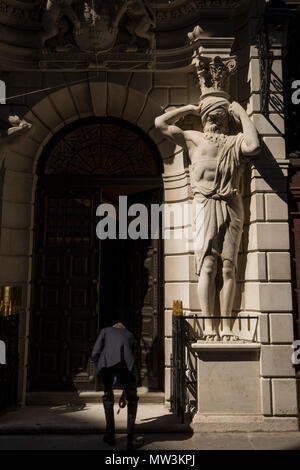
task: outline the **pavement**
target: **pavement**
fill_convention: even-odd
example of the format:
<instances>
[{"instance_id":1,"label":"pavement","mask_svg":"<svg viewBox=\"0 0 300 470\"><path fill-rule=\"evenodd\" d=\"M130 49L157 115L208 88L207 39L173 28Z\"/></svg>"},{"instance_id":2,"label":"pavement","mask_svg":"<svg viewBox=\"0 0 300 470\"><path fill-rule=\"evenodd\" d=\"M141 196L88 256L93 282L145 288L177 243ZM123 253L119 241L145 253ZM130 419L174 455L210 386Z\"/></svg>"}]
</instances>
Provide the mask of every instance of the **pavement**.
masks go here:
<instances>
[{"instance_id":1,"label":"pavement","mask_svg":"<svg viewBox=\"0 0 300 470\"><path fill-rule=\"evenodd\" d=\"M199 450L241 450L245 451L258 450L300 450L300 433L293 432L279 433L262 433L198 433L192 435L188 433L148 433L144 435L145 439L145 444L140 448L145 451L174 450L188 451ZM118 451L125 450L126 440L125 434L117 434L116 439L116 446L113 448L102 442L103 435L90 434L56 435L0 435L0 451L33 450L31 451L42 450L65 450L69 451L76 450L102 450L109 451L114 450Z\"/></svg>"},{"instance_id":2,"label":"pavement","mask_svg":"<svg viewBox=\"0 0 300 470\"><path fill-rule=\"evenodd\" d=\"M16 410L7 412L0 415L0 435L5 434L84 434L95 434L103 433L105 429L105 418L103 405L90 403L91 404L40 406L29 406ZM190 431L189 424L181 424L178 418L163 404L140 404L138 408L136 423L136 433L166 432L170 433L175 432L183 432ZM121 409L118 415L118 405L115 405L115 420L116 430L121 433L125 433L127 425L127 408Z\"/></svg>"},{"instance_id":3,"label":"pavement","mask_svg":"<svg viewBox=\"0 0 300 470\"><path fill-rule=\"evenodd\" d=\"M108 445L102 442L105 423L103 405L89 404L88 405L30 406L16 410L8 411L0 415L0 450L113 450ZM140 404L138 410L136 429L137 435L144 435L145 443L140 449L145 450L287 450L300 450L300 432L260 432L244 433L240 432L230 433L192 433L187 424L181 424L176 416L170 412L164 404ZM125 450L126 440L126 429L127 411L123 408L118 415L116 405L115 410L116 425L117 433L115 450Z\"/></svg>"}]
</instances>

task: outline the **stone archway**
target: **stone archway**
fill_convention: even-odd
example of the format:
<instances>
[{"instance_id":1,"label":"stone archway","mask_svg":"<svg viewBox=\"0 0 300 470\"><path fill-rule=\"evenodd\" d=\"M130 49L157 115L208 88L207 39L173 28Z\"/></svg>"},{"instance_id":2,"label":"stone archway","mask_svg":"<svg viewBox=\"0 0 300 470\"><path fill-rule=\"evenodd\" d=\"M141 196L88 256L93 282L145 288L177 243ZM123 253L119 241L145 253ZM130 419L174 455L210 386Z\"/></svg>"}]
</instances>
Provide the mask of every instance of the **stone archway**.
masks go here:
<instances>
[{"instance_id":1,"label":"stone archway","mask_svg":"<svg viewBox=\"0 0 300 470\"><path fill-rule=\"evenodd\" d=\"M100 203L110 204L118 213L119 197L126 198L128 209L132 203L142 203L149 207L151 203L161 203L161 158L151 140L136 127L123 120L107 118L85 118L68 125L56 134L46 147L39 161L37 189L35 203L35 220L29 349L28 392L73 391L86 391L96 389L91 380L94 368L90 358L92 349L101 328L122 321L137 339L137 360L138 384L154 391L161 390L163 362L162 329L163 324L161 275L162 271L162 257L161 240L120 238L99 240L96 234L98 219L95 214Z\"/></svg>"},{"instance_id":2,"label":"stone archway","mask_svg":"<svg viewBox=\"0 0 300 470\"><path fill-rule=\"evenodd\" d=\"M20 285L23 289L23 298L20 328L20 355L19 402L25 403L26 384L28 353L28 343L30 308L30 287L32 272L32 252L34 201L37 179L36 171L40 156L45 146L55 134L67 124L86 117L99 116L110 116L122 118L136 125L149 135L157 146L163 159L167 164L165 168L166 173L172 174L171 158L174 153L174 148L157 133L153 125L155 117L160 114L162 109L159 100L155 101L145 93L116 83L100 82L88 82L63 88L47 96L32 107L25 117L34 124L32 130L21 143L15 144L6 150L4 157L3 183L2 187L4 228L2 228L2 283ZM5 227L14 227L13 232Z\"/></svg>"}]
</instances>

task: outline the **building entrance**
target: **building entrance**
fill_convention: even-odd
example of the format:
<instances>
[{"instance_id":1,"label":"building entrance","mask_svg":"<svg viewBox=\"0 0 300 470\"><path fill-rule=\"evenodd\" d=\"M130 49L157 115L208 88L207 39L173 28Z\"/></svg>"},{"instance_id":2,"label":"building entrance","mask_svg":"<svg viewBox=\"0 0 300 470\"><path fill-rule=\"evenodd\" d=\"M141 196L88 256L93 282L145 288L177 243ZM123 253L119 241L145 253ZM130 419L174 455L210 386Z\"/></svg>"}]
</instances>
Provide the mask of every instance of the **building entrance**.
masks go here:
<instances>
[{"instance_id":1,"label":"building entrance","mask_svg":"<svg viewBox=\"0 0 300 470\"><path fill-rule=\"evenodd\" d=\"M95 212L100 203L109 202L117 207L120 194L128 197L128 204L135 203L151 204L161 202L161 172L159 156L152 142L139 131L126 123L116 120L95 119L82 121L60 132L49 145L40 161L36 202L31 313L28 391L43 391L94 390L93 365L90 359L91 350L101 328L112 324L118 320L123 321L136 337L138 344L137 358L139 373L139 384L158 391L162 386L162 279L161 269L162 249L160 240L143 239L99 240L96 234L96 227L99 220Z\"/></svg>"}]
</instances>

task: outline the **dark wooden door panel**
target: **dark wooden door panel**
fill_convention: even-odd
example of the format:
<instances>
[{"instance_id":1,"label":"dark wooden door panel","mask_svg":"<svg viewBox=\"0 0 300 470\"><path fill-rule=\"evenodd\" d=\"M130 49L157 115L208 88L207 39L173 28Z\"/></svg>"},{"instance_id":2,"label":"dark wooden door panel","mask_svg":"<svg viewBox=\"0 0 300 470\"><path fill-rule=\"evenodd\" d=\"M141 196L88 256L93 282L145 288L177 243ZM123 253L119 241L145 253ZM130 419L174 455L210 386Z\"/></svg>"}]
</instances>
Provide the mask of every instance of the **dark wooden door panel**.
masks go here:
<instances>
[{"instance_id":1,"label":"dark wooden door panel","mask_svg":"<svg viewBox=\"0 0 300 470\"><path fill-rule=\"evenodd\" d=\"M30 391L47 390L94 389L91 379L93 366L90 361L90 353L98 333L98 315L97 308L98 300L97 283L99 268L99 242L95 234L96 222L95 218L96 206L99 202L99 192L90 189L66 190L53 187L38 191L37 202L37 221L38 230L35 247L34 280L32 303L31 332Z\"/></svg>"}]
</instances>

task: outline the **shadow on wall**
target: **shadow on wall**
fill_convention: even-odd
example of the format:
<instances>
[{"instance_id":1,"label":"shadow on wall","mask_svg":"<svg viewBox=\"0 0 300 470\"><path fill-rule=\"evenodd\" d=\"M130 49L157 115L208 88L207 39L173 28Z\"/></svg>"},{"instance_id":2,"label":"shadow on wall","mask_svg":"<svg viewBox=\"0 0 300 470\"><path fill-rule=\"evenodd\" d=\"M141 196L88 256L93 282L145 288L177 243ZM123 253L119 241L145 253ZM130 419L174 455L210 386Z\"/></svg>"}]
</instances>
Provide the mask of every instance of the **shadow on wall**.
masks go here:
<instances>
[{"instance_id":1,"label":"shadow on wall","mask_svg":"<svg viewBox=\"0 0 300 470\"><path fill-rule=\"evenodd\" d=\"M254 176L258 182L262 181L264 185L261 192L261 194L264 189L275 192L281 200L287 203L286 182L286 178L277 161L272 154L265 143L262 140L261 145L261 151L259 155L254 157L246 168L244 176L244 197L243 201L244 205L245 218L242 242L239 254L238 274L237 277L238 280L237 289L234 305L234 311L237 312L239 311L238 307L241 303L241 299L243 294L244 288L243 280L245 279L247 258L247 248L249 243L250 213L251 191L251 180ZM256 174L252 175L254 171Z\"/></svg>"},{"instance_id":2,"label":"shadow on wall","mask_svg":"<svg viewBox=\"0 0 300 470\"><path fill-rule=\"evenodd\" d=\"M253 167L259 174L256 176L263 179L265 183L269 186L268 190L276 192L283 201L287 203L287 181L285 176L277 161L272 154L265 143L263 141L261 144L262 148L262 152L257 157L253 159Z\"/></svg>"}]
</instances>

